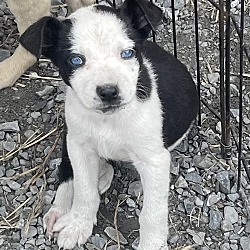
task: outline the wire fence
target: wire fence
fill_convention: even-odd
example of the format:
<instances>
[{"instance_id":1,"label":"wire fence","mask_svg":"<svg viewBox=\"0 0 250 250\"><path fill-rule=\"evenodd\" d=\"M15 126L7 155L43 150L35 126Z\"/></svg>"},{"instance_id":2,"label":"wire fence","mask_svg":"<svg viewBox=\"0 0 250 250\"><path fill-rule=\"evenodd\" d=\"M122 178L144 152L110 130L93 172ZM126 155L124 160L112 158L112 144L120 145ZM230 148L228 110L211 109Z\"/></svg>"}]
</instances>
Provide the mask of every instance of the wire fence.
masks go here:
<instances>
[{"instance_id":1,"label":"wire fence","mask_svg":"<svg viewBox=\"0 0 250 250\"><path fill-rule=\"evenodd\" d=\"M221 122L221 138L220 143L222 159L230 160L232 155L232 143L236 145L238 157L238 191L241 186L241 178L242 164L246 172L248 178L250 181L250 169L242 153L243 123L243 101L244 71L244 56L250 65L250 55L248 47L244 42L245 14L245 1L240 1L240 21L236 20L235 16L231 14L231 0L218 0L217 2L212 0L207 0L219 13L219 64L220 66L219 71L220 77L219 81L220 87L220 103L219 112L212 108L201 96L201 77L200 68L199 25L199 0L193 0L194 12L195 41L196 59L196 71L197 85L200 101L200 107L198 117L198 125L201 126L201 109L202 105L209 109L214 116ZM239 70L238 74L239 78L239 97L238 102L239 116L238 129L236 130L231 126L230 109L231 102L230 89L230 79L231 73L230 69L231 49L231 24L235 29L238 35L239 47ZM177 46L176 22L175 13L175 0L171 0L173 40L173 53L178 59Z\"/></svg>"}]
</instances>

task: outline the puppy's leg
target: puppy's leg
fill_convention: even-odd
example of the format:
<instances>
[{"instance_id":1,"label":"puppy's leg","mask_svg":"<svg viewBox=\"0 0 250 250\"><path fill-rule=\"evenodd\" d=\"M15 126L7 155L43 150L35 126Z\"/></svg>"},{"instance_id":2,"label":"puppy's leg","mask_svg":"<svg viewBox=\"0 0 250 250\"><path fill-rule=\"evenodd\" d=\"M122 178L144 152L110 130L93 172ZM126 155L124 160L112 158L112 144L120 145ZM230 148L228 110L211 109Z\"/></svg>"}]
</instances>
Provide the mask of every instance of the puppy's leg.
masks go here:
<instances>
[{"instance_id":1,"label":"puppy's leg","mask_svg":"<svg viewBox=\"0 0 250 250\"><path fill-rule=\"evenodd\" d=\"M74 192L73 185L73 172L71 164L68 155L66 143L66 131L64 131L63 134L62 157L62 161L59 167L59 186L56 193L55 199L52 206L49 210L45 215L43 219L44 230L46 231L49 236L53 236L53 227L57 220L65 214L70 211L72 205Z\"/></svg>"},{"instance_id":2,"label":"puppy's leg","mask_svg":"<svg viewBox=\"0 0 250 250\"><path fill-rule=\"evenodd\" d=\"M66 131L63 135L62 158L62 162L59 167L59 185L53 205L45 215L43 219L44 228L49 236L53 236L53 227L57 220L68 212L69 212L72 206L74 193L73 182L73 170L69 158L67 150L66 141ZM100 160L100 165L98 179L98 189L101 194L105 192L110 186L114 173L113 167L109 164L103 159Z\"/></svg>"},{"instance_id":3,"label":"puppy's leg","mask_svg":"<svg viewBox=\"0 0 250 250\"><path fill-rule=\"evenodd\" d=\"M144 195L143 196L143 208L139 218L140 228L140 241L139 245L138 250L167 250L168 222L168 201L169 183L170 155L166 149L162 149L160 153L156 154L156 153L146 160L144 159L138 161L134 163L141 177L143 188Z\"/></svg>"},{"instance_id":4,"label":"puppy's leg","mask_svg":"<svg viewBox=\"0 0 250 250\"><path fill-rule=\"evenodd\" d=\"M40 1L34 0L7 0L7 3L10 10L15 16L19 32L21 34L32 24L42 17L45 16L50 15L50 10L51 0L44 0ZM12 86L19 77L30 67L37 61L37 58L25 49L20 45L19 45L13 55L2 62L0 62L0 89L7 87Z\"/></svg>"},{"instance_id":5,"label":"puppy's leg","mask_svg":"<svg viewBox=\"0 0 250 250\"><path fill-rule=\"evenodd\" d=\"M73 187L74 185L74 192L73 203L70 211L66 214L57 220L53 228L53 232L59 232L57 243L58 243L59 248L72 249L77 244L79 245L84 244L92 233L93 225L97 222L96 216L100 201L98 189L98 176L100 159L94 149L90 145L78 142L78 138L74 134L69 132L67 139L67 146L71 163L73 168L74 178Z\"/></svg>"}]
</instances>

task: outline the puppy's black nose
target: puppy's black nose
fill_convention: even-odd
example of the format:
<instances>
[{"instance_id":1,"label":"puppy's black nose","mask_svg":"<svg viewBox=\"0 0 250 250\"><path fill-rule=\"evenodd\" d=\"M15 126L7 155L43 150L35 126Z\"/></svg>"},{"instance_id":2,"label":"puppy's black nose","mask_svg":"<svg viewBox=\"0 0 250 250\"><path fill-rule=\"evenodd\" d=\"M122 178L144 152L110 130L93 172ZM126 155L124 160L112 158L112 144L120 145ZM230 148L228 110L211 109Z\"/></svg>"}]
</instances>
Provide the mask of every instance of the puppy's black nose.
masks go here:
<instances>
[{"instance_id":1,"label":"puppy's black nose","mask_svg":"<svg viewBox=\"0 0 250 250\"><path fill-rule=\"evenodd\" d=\"M107 102L111 102L117 100L119 95L119 90L117 86L115 85L104 85L102 86L97 86L96 91L97 95L101 98L102 101Z\"/></svg>"}]
</instances>

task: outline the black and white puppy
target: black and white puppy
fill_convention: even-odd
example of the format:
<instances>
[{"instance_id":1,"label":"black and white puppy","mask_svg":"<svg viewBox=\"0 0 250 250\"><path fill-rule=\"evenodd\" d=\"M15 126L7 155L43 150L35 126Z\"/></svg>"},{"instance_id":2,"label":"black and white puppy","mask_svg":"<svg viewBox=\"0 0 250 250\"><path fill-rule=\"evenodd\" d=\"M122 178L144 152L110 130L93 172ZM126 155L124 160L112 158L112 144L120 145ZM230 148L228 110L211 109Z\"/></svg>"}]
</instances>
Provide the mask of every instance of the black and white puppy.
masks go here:
<instances>
[{"instance_id":1,"label":"black and white puppy","mask_svg":"<svg viewBox=\"0 0 250 250\"><path fill-rule=\"evenodd\" d=\"M168 229L168 203L170 156L169 152L185 135L196 116L198 108L198 97L195 85L185 66L156 44L146 40L152 28L156 28L162 18L162 13L160 9L146 0L126 0L119 9L97 5L79 9L65 20L60 21L52 17L45 17L34 24L24 33L20 40L23 46L37 57L44 55L51 59L58 67L61 75L68 87L66 100L67 146L64 150L63 163L61 167L61 183L57 192L54 204L45 217L44 223L48 233L59 232L57 241L60 248L71 249L77 244L84 244L92 233L93 226L96 222L96 217L100 201L99 192L105 191L111 182L100 183L103 173L110 168L105 159L132 162L140 174L144 192L143 208L139 218L140 226L140 241L138 250L151 250L168 249L167 243Z\"/></svg>"}]
</instances>

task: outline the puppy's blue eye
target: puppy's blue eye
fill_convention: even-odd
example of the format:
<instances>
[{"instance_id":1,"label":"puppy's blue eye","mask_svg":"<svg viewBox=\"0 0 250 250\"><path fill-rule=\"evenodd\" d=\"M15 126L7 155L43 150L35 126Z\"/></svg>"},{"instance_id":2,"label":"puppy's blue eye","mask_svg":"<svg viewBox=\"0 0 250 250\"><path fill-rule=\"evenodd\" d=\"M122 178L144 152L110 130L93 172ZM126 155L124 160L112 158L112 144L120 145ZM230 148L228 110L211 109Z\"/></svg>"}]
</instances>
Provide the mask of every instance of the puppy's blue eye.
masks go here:
<instances>
[{"instance_id":1,"label":"puppy's blue eye","mask_svg":"<svg viewBox=\"0 0 250 250\"><path fill-rule=\"evenodd\" d=\"M77 68L83 65L84 65L86 60L85 60L84 56L75 54L72 54L68 59L68 63L73 67Z\"/></svg>"},{"instance_id":2,"label":"puppy's blue eye","mask_svg":"<svg viewBox=\"0 0 250 250\"><path fill-rule=\"evenodd\" d=\"M133 49L125 49L127 50L123 50L121 53L121 58L126 59L124 60L129 59L130 59L134 57L135 55L135 50Z\"/></svg>"}]
</instances>

